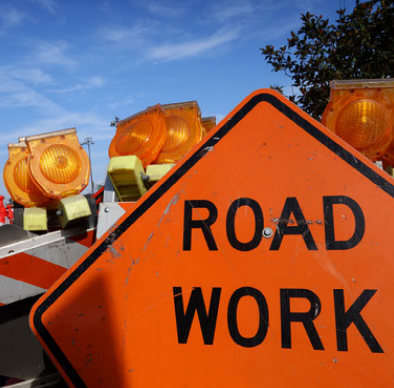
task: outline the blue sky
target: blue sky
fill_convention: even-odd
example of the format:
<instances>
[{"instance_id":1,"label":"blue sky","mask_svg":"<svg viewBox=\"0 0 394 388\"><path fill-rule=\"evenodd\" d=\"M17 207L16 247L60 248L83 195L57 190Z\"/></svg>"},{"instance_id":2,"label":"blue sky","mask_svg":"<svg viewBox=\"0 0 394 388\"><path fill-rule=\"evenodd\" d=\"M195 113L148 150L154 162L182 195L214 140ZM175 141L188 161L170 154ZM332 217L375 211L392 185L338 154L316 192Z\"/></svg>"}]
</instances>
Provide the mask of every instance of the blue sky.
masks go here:
<instances>
[{"instance_id":1,"label":"blue sky","mask_svg":"<svg viewBox=\"0 0 394 388\"><path fill-rule=\"evenodd\" d=\"M259 50L267 44L284 45L291 30L297 30L301 25L300 14L307 12L335 19L335 10L344 5L353 8L355 2L350 0L283 0L222 0L218 1L196 0L185 1L133 0L114 1L52 0L0 0L0 166L4 166L8 156L7 143L16 142L18 137L72 127L76 127L80 141L91 135L96 143L92 146L92 164L95 183L100 183L104 178L108 161L107 150L116 129L109 125L114 116L123 119L153 104L198 100L203 116L217 116L218 122L244 98L254 90L276 84L285 86L285 93L290 91L290 79L279 73L273 73ZM8 196L1 179L0 194Z\"/></svg>"}]
</instances>

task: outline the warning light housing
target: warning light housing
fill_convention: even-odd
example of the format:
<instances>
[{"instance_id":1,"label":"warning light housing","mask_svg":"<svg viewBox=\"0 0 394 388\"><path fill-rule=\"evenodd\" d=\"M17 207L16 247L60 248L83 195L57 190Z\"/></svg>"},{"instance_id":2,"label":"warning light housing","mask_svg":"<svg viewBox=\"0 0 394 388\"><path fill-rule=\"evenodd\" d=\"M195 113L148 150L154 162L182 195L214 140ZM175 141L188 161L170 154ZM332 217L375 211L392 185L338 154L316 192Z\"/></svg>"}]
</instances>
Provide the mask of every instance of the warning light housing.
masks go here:
<instances>
[{"instance_id":1,"label":"warning light housing","mask_svg":"<svg viewBox=\"0 0 394 388\"><path fill-rule=\"evenodd\" d=\"M90 165L88 157L85 151L78 141L75 128L74 128L37 135L25 137L30 153L28 160L29 170L31 177L46 196L59 199L73 195L78 194L87 187L90 171Z\"/></svg>"},{"instance_id":2,"label":"warning light housing","mask_svg":"<svg viewBox=\"0 0 394 388\"><path fill-rule=\"evenodd\" d=\"M31 208L24 209L23 216L23 229L30 231L47 231L48 225L47 210L44 208L35 207Z\"/></svg>"},{"instance_id":3,"label":"warning light housing","mask_svg":"<svg viewBox=\"0 0 394 388\"><path fill-rule=\"evenodd\" d=\"M332 81L330 85L331 89L330 101L323 114L321 123L331 130L367 157L373 161L380 160L385 160L390 164L394 164L394 145L389 145L393 143L394 135L394 112L393 108L394 98L394 81L389 79L372 80Z\"/></svg>"},{"instance_id":4,"label":"warning light housing","mask_svg":"<svg viewBox=\"0 0 394 388\"><path fill-rule=\"evenodd\" d=\"M137 156L145 169L150 163L158 164L173 164L177 162L207 134L207 132L216 126L216 117L201 118L201 114L200 109L196 101L162 105L158 104L117 123L117 128L116 133L109 147L109 158L121 156Z\"/></svg>"},{"instance_id":5,"label":"warning light housing","mask_svg":"<svg viewBox=\"0 0 394 388\"><path fill-rule=\"evenodd\" d=\"M109 147L109 157L136 155L140 159L144 167L145 167L155 160L167 137L166 125L165 121L166 117L164 109L158 104L126 119L118 122L116 133Z\"/></svg>"},{"instance_id":6,"label":"warning light housing","mask_svg":"<svg viewBox=\"0 0 394 388\"><path fill-rule=\"evenodd\" d=\"M28 160L30 153L26 143L22 143L8 144L9 156L4 168L3 176L5 185L13 201L14 201L28 208L38 206L36 207L44 206L51 200L43 194L39 187L31 177L28 166Z\"/></svg>"},{"instance_id":7,"label":"warning light housing","mask_svg":"<svg viewBox=\"0 0 394 388\"><path fill-rule=\"evenodd\" d=\"M179 103L163 105L166 115L167 138L162 147L155 161L156 164L167 163L175 163L178 161L195 145L206 135L206 131L202 123L200 109L196 101L190 101L192 102Z\"/></svg>"},{"instance_id":8,"label":"warning light housing","mask_svg":"<svg viewBox=\"0 0 394 388\"><path fill-rule=\"evenodd\" d=\"M202 123L203 126L206 131L206 133L209 133L216 125L216 117L214 116L210 116L212 117L206 117L201 119Z\"/></svg>"},{"instance_id":9,"label":"warning light housing","mask_svg":"<svg viewBox=\"0 0 394 388\"><path fill-rule=\"evenodd\" d=\"M138 200L147 191L144 185L143 178L145 172L141 162L136 155L132 155L128 156L124 156L111 158L107 172L120 201L127 201L132 202Z\"/></svg>"}]
</instances>

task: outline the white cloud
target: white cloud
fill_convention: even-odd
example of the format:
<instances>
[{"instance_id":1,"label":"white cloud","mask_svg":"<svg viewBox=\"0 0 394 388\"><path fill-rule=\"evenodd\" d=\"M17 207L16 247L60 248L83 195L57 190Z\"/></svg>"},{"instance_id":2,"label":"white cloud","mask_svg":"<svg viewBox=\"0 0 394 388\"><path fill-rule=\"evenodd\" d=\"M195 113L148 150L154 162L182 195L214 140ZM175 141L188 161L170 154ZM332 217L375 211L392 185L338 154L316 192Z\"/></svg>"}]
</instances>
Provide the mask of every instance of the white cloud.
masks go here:
<instances>
[{"instance_id":1,"label":"white cloud","mask_svg":"<svg viewBox=\"0 0 394 388\"><path fill-rule=\"evenodd\" d=\"M135 98L131 96L127 96L123 98L119 98L117 101L110 104L109 103L109 108L112 109L118 108L118 107L122 106L126 106L134 104L135 100Z\"/></svg>"},{"instance_id":2,"label":"white cloud","mask_svg":"<svg viewBox=\"0 0 394 388\"><path fill-rule=\"evenodd\" d=\"M19 136L45 132L80 125L89 133L93 133L99 138L107 139L113 136L108 136L107 131L101 131L106 128L110 125L103 118L91 113L70 112L52 101L47 97L22 81L28 80L36 83L43 82L54 82L51 78L46 79L45 74L36 69L38 71L20 70L7 72L4 68L0 70L0 109L16 109L18 112L25 108L32 108L37 110L44 117L28 124L14 131L3 132L0 138L0 149L2 143L13 140ZM82 90L86 90L101 87L106 83L102 77L91 77L84 83L73 87L73 91ZM61 92L69 92L69 90L64 90Z\"/></svg>"},{"instance_id":3,"label":"white cloud","mask_svg":"<svg viewBox=\"0 0 394 388\"><path fill-rule=\"evenodd\" d=\"M149 25L144 23L138 23L133 26L128 28L124 28L117 26L109 26L101 30L101 35L103 39L111 43L122 46L120 48L133 48L146 42L148 35L152 33L152 28L149 28Z\"/></svg>"},{"instance_id":4,"label":"white cloud","mask_svg":"<svg viewBox=\"0 0 394 388\"><path fill-rule=\"evenodd\" d=\"M0 26L1 30L2 30L14 27L18 25L22 22L25 17L23 13L16 9L16 8L4 5L0 5Z\"/></svg>"},{"instance_id":5,"label":"white cloud","mask_svg":"<svg viewBox=\"0 0 394 388\"><path fill-rule=\"evenodd\" d=\"M104 140L106 141L111 140L114 134L110 129L109 122L103 118L93 113L85 112L70 112L64 109L56 114L30 122L15 129L2 134L0 138L0 149L6 149L6 142L15 141L18 137L38 134L74 127L76 127L79 140L83 141L84 137L93 136L95 141Z\"/></svg>"},{"instance_id":6,"label":"white cloud","mask_svg":"<svg viewBox=\"0 0 394 388\"><path fill-rule=\"evenodd\" d=\"M0 108L8 108L6 109L33 107L49 113L53 113L61 111L61 108L43 95L39 93L19 80L13 79L5 75L0 73Z\"/></svg>"},{"instance_id":7,"label":"white cloud","mask_svg":"<svg viewBox=\"0 0 394 388\"><path fill-rule=\"evenodd\" d=\"M161 0L160 2L156 1L144 1L142 4L145 9L150 13L160 17L178 17L183 15L186 11L184 6L180 2L164 4Z\"/></svg>"},{"instance_id":8,"label":"white cloud","mask_svg":"<svg viewBox=\"0 0 394 388\"><path fill-rule=\"evenodd\" d=\"M105 85L105 81L104 78L97 76L96 77L92 77L87 80L87 83L91 89L92 88L101 87Z\"/></svg>"},{"instance_id":9,"label":"white cloud","mask_svg":"<svg viewBox=\"0 0 394 388\"><path fill-rule=\"evenodd\" d=\"M24 81L35 86L42 85L47 85L55 83L51 76L45 73L41 70L36 68L27 68L23 69L21 68L17 68L9 66L2 69L0 69L0 74L5 74L12 78Z\"/></svg>"},{"instance_id":10,"label":"white cloud","mask_svg":"<svg viewBox=\"0 0 394 388\"><path fill-rule=\"evenodd\" d=\"M55 1L51 0L32 0L33 2L38 4L44 8L49 12L53 14L54 14L57 12L56 7L57 9L57 5Z\"/></svg>"},{"instance_id":11,"label":"white cloud","mask_svg":"<svg viewBox=\"0 0 394 388\"><path fill-rule=\"evenodd\" d=\"M105 140L112 139L113 134L109 129L109 123L103 118L93 113L85 112L69 112L65 110L62 114L44 118L35 122L19 128L18 132L24 134L21 136L25 136L29 134L41 133L73 127L77 128L78 135L80 142L85 137L93 135L94 140Z\"/></svg>"},{"instance_id":12,"label":"white cloud","mask_svg":"<svg viewBox=\"0 0 394 388\"><path fill-rule=\"evenodd\" d=\"M227 24L234 21L246 25L264 19L268 19L272 17L274 11L281 12L283 13L288 7L293 5L293 3L287 0L283 0L280 2L273 0L266 0L262 1L254 0L243 0L242 2L238 0L224 0L220 2L212 2L211 7L206 9L206 17L209 22L213 21L220 24Z\"/></svg>"},{"instance_id":13,"label":"white cloud","mask_svg":"<svg viewBox=\"0 0 394 388\"><path fill-rule=\"evenodd\" d=\"M212 13L212 16L220 21L226 21L229 19L236 17L238 18L244 16L252 15L257 10L256 6L252 4L252 2L245 0L241 2L237 1L231 1L225 4L221 2L214 5L214 9Z\"/></svg>"},{"instance_id":14,"label":"white cloud","mask_svg":"<svg viewBox=\"0 0 394 388\"><path fill-rule=\"evenodd\" d=\"M64 41L58 41L56 42L42 42L38 44L32 57L32 61L41 64L54 65L58 65L70 68L76 66L76 62L66 53L70 47L68 43Z\"/></svg>"},{"instance_id":15,"label":"white cloud","mask_svg":"<svg viewBox=\"0 0 394 388\"><path fill-rule=\"evenodd\" d=\"M56 87L58 88L48 90L48 92L55 94L70 94L79 92L83 92L102 87L105 85L105 81L103 77L95 76L97 77L93 77L89 78L85 81L66 88Z\"/></svg>"},{"instance_id":16,"label":"white cloud","mask_svg":"<svg viewBox=\"0 0 394 388\"><path fill-rule=\"evenodd\" d=\"M147 54L147 58L159 62L165 62L190 57L197 56L225 44L238 38L239 33L237 29L230 31L221 31L205 39L191 40L191 41L175 44L165 44L160 46L152 47Z\"/></svg>"}]
</instances>

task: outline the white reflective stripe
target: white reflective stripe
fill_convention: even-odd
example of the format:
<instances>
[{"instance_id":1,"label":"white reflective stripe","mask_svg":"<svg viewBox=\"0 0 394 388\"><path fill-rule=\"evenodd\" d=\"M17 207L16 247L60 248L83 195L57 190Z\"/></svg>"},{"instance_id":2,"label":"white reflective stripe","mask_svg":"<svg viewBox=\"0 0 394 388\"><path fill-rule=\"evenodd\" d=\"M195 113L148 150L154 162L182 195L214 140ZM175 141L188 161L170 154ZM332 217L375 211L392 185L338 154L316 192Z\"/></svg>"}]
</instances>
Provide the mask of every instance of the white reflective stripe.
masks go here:
<instances>
[{"instance_id":1,"label":"white reflective stripe","mask_svg":"<svg viewBox=\"0 0 394 388\"><path fill-rule=\"evenodd\" d=\"M63 241L58 241L48 245L35 248L25 251L29 254L49 262L63 267L68 269L89 249L84 246L73 241Z\"/></svg>"},{"instance_id":2,"label":"white reflective stripe","mask_svg":"<svg viewBox=\"0 0 394 388\"><path fill-rule=\"evenodd\" d=\"M89 233L90 231L94 231L94 228L86 230L87 229L82 226L71 229L67 230L68 229L51 232L43 235L39 235L19 242L15 242L9 245L5 246L0 246L0 258L1 258L17 253L21 252L25 252L33 248L44 247L44 248L50 244L77 236L81 234Z\"/></svg>"},{"instance_id":3,"label":"white reflective stripe","mask_svg":"<svg viewBox=\"0 0 394 388\"><path fill-rule=\"evenodd\" d=\"M0 303L7 304L15 302L19 300L23 299L43 293L46 291L45 289L28 284L2 275L0 275Z\"/></svg>"},{"instance_id":4,"label":"white reflective stripe","mask_svg":"<svg viewBox=\"0 0 394 388\"><path fill-rule=\"evenodd\" d=\"M9 387L14 388L55 388L60 386L64 386L64 384L63 380L58 373L56 373L42 377L39 377L32 379L20 382L20 383L13 384Z\"/></svg>"}]
</instances>

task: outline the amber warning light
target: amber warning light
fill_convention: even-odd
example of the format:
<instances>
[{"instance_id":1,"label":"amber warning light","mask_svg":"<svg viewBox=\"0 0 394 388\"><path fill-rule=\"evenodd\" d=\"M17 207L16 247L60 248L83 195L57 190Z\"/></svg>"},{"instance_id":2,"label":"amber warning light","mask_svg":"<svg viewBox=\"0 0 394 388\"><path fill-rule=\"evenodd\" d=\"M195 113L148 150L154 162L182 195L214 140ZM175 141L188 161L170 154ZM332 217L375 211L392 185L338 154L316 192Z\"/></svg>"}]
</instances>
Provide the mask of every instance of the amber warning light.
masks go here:
<instances>
[{"instance_id":1,"label":"amber warning light","mask_svg":"<svg viewBox=\"0 0 394 388\"><path fill-rule=\"evenodd\" d=\"M8 144L9 158L6 163L3 174L4 178L4 182L8 192L10 193L12 200L26 207L45 206L50 200L50 198L46 197L41 191L30 175L28 167L28 160L30 153L25 142L21 143L12 143Z\"/></svg>"},{"instance_id":2,"label":"amber warning light","mask_svg":"<svg viewBox=\"0 0 394 388\"><path fill-rule=\"evenodd\" d=\"M393 109L394 97L394 81L390 79L332 81L330 85L331 89L330 101L322 116L322 123L356 149L373 161L382 160L388 165L394 166L394 113Z\"/></svg>"},{"instance_id":3,"label":"amber warning light","mask_svg":"<svg viewBox=\"0 0 394 388\"><path fill-rule=\"evenodd\" d=\"M144 168L151 164L172 164L177 162L199 142L201 141L208 131L215 127L216 123L216 117L202 118L200 109L196 101L162 105L158 104L118 122L116 133L109 147L109 158L124 156L137 156L141 161Z\"/></svg>"},{"instance_id":4,"label":"amber warning light","mask_svg":"<svg viewBox=\"0 0 394 388\"><path fill-rule=\"evenodd\" d=\"M58 200L79 193L87 187L90 170L90 164L86 153L78 140L75 128L20 138L20 143L8 145L9 157L4 169L4 182L13 200L26 207L44 206L53 199Z\"/></svg>"}]
</instances>

